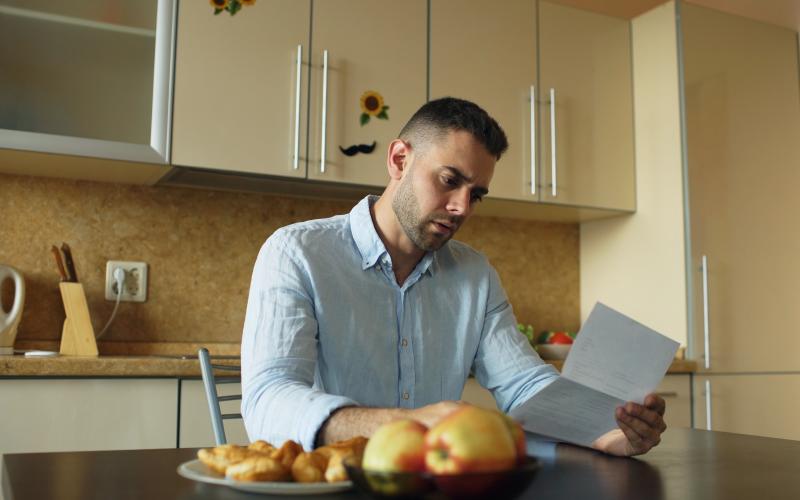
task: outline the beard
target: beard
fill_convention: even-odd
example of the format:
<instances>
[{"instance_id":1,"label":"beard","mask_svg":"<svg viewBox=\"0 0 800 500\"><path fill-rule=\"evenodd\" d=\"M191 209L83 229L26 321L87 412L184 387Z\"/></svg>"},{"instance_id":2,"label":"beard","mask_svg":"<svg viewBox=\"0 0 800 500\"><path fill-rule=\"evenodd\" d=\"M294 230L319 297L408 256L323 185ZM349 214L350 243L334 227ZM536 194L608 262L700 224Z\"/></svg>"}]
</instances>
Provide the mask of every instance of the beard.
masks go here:
<instances>
[{"instance_id":1,"label":"beard","mask_svg":"<svg viewBox=\"0 0 800 500\"><path fill-rule=\"evenodd\" d=\"M462 217L454 217L446 213L433 213L427 216L422 216L418 200L413 190L411 181L413 172L409 173L401 182L392 201L392 208L402 228L409 239L420 249L426 252L438 250L453 236L462 221ZM453 228L445 234L436 232L433 228L437 221L447 221Z\"/></svg>"}]
</instances>

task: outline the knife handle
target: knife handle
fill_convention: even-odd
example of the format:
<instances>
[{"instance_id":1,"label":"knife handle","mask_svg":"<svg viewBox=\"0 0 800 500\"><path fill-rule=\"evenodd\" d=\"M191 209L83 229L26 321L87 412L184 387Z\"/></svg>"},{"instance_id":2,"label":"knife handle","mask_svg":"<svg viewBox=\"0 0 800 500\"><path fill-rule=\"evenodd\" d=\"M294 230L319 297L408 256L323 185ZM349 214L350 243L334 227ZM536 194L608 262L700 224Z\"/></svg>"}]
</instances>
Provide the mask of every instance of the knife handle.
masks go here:
<instances>
[{"instance_id":1,"label":"knife handle","mask_svg":"<svg viewBox=\"0 0 800 500\"><path fill-rule=\"evenodd\" d=\"M64 262L68 278L67 281L72 282L78 282L77 274L75 269L74 262L72 257L71 250L68 244L64 242L61 247L64 257Z\"/></svg>"},{"instance_id":2,"label":"knife handle","mask_svg":"<svg viewBox=\"0 0 800 500\"><path fill-rule=\"evenodd\" d=\"M54 244L51 249L55 259L58 269L60 275L63 281L69 281L65 270L64 265L62 258L61 251Z\"/></svg>"}]
</instances>

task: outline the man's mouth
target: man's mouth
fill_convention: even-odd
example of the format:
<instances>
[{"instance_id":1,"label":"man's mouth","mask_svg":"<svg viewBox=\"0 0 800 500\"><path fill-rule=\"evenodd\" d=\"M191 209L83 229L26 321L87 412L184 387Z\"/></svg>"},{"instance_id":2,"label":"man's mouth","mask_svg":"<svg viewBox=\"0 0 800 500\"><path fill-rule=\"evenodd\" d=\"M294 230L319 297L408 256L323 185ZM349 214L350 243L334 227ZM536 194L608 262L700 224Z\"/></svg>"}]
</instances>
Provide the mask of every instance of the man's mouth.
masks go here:
<instances>
[{"instance_id":1,"label":"man's mouth","mask_svg":"<svg viewBox=\"0 0 800 500\"><path fill-rule=\"evenodd\" d=\"M438 233L441 233L445 235L449 235L453 233L457 226L453 223L437 221L432 221Z\"/></svg>"}]
</instances>

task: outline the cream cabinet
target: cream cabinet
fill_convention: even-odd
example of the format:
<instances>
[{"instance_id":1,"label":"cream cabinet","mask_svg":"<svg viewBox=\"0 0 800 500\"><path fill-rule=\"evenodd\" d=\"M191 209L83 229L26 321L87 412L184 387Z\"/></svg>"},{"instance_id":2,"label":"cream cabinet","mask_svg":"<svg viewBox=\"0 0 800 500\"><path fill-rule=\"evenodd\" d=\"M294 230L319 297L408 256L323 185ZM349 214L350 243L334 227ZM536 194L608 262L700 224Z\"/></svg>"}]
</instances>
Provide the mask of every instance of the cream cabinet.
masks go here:
<instances>
[{"instance_id":1,"label":"cream cabinet","mask_svg":"<svg viewBox=\"0 0 800 500\"><path fill-rule=\"evenodd\" d=\"M727 375L699 375L695 377L694 392L696 396L695 413L695 428L789 439L800 440L800 429L797 424L797 416L800 412L800 402L796 396L800 393L800 374L731 374Z\"/></svg>"},{"instance_id":2,"label":"cream cabinet","mask_svg":"<svg viewBox=\"0 0 800 500\"><path fill-rule=\"evenodd\" d=\"M694 352L706 368L715 372L800 372L800 337L792 330L800 321L800 263L797 258L800 240L797 228L800 200L795 191L800 184L800 95L797 32L695 5L683 3L681 19L683 32L691 255L690 270L692 290Z\"/></svg>"},{"instance_id":3,"label":"cream cabinet","mask_svg":"<svg viewBox=\"0 0 800 500\"><path fill-rule=\"evenodd\" d=\"M12 453L158 448L176 447L176 432L177 410L176 397L177 379L0 379L0 398L3 402L2 413L3 426L0 432L0 454Z\"/></svg>"},{"instance_id":4,"label":"cream cabinet","mask_svg":"<svg viewBox=\"0 0 800 500\"><path fill-rule=\"evenodd\" d=\"M207 2L180 2L176 62L174 127L172 160L174 165L382 187L388 179L385 156L386 148L408 118L426 100L427 13L425 0L404 1L402 16L393 15L397 5L388 0L321 0L313 3L309 0L263 0L232 15L214 15ZM358 149L375 144L371 154ZM386 36L387 28L403 36ZM352 157L345 154L354 145L356 153Z\"/></svg>"},{"instance_id":5,"label":"cream cabinet","mask_svg":"<svg viewBox=\"0 0 800 500\"><path fill-rule=\"evenodd\" d=\"M383 187L388 180L386 160L387 147L414 112L426 102L427 46L427 2L423 0L407 0L400 4L391 0L322 0L314 2L311 63L312 69L310 116L310 134L308 175L310 179ZM347 156L343 151L355 146L375 144L372 152Z\"/></svg>"},{"instance_id":6,"label":"cream cabinet","mask_svg":"<svg viewBox=\"0 0 800 500\"><path fill-rule=\"evenodd\" d=\"M179 406L180 411L178 447L209 447L215 444L208 405L202 380L192 379L180 379ZM223 422L226 436L226 441L231 444L246 444L250 443L242 419L228 419ZM219 395L241 394L241 384L221 384L217 386ZM240 401L227 401L221 403L224 413L240 413Z\"/></svg>"},{"instance_id":7,"label":"cream cabinet","mask_svg":"<svg viewBox=\"0 0 800 500\"><path fill-rule=\"evenodd\" d=\"M153 0L138 2L77 2L0 0L0 73L0 173L39 175L122 182L152 183L168 170L169 148L173 38L175 0Z\"/></svg>"},{"instance_id":8,"label":"cream cabinet","mask_svg":"<svg viewBox=\"0 0 800 500\"><path fill-rule=\"evenodd\" d=\"M516 0L504 2L502 8L480 0L431 0L430 98L452 95L475 101L495 117L507 133L510 149L498 163L492 183L490 197L585 207L631 211L635 209L630 29L629 21L544 1Z\"/></svg>"},{"instance_id":9,"label":"cream cabinet","mask_svg":"<svg viewBox=\"0 0 800 500\"><path fill-rule=\"evenodd\" d=\"M311 0L266 0L242 9L234 17L224 13L215 16L209 2L183 1L179 6L176 57L172 163L176 165L305 178L307 95Z\"/></svg>"}]
</instances>

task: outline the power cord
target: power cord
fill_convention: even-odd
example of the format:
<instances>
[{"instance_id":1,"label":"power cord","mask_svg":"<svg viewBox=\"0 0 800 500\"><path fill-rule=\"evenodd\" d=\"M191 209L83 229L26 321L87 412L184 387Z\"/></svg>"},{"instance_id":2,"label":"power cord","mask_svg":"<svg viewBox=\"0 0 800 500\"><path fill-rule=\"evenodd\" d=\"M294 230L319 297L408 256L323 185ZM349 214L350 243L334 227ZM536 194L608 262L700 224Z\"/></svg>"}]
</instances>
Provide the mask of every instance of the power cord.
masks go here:
<instances>
[{"instance_id":1,"label":"power cord","mask_svg":"<svg viewBox=\"0 0 800 500\"><path fill-rule=\"evenodd\" d=\"M116 301L110 317L105 325L96 337L98 339L104 335L110 326L114 319L121 301L121 297L124 289L125 277L125 272L123 268L117 267L113 272L113 276L116 282Z\"/></svg>"}]
</instances>

